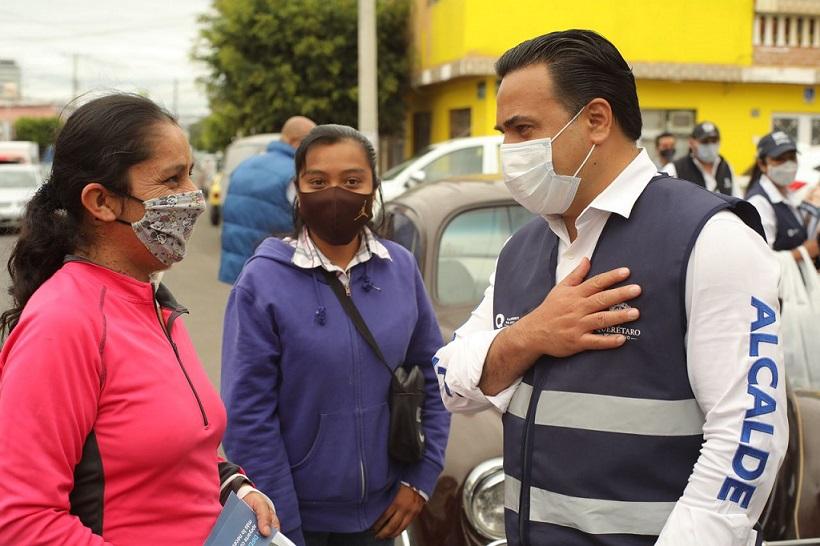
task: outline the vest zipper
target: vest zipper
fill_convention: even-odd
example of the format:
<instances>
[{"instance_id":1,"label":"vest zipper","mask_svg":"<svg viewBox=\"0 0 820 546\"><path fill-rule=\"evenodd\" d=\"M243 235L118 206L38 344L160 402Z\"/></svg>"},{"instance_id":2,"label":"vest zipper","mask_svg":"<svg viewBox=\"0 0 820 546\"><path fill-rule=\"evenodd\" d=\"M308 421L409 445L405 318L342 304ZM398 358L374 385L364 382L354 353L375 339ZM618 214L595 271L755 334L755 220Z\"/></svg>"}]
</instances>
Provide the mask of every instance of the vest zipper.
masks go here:
<instances>
[{"instance_id":1,"label":"vest zipper","mask_svg":"<svg viewBox=\"0 0 820 546\"><path fill-rule=\"evenodd\" d=\"M206 428L210 425L201 399L192 382L188 373L181 360L178 348L166 326L162 321L160 317L162 312L161 308L155 299L155 306L157 319L164 334L174 352L177 362L197 402L203 421L203 423Z\"/></svg>"}]
</instances>

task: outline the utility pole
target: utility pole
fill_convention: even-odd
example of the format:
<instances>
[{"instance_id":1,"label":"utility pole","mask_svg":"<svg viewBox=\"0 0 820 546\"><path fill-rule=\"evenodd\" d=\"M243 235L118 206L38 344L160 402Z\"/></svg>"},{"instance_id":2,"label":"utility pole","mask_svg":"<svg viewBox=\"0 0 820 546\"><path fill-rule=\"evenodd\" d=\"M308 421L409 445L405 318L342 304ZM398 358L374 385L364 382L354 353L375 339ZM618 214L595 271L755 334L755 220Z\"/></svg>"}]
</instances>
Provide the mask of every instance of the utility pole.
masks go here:
<instances>
[{"instance_id":1,"label":"utility pole","mask_svg":"<svg viewBox=\"0 0 820 546\"><path fill-rule=\"evenodd\" d=\"M377 83L377 51L376 28L376 0L358 0L358 128L372 143L378 150L378 106Z\"/></svg>"}]
</instances>

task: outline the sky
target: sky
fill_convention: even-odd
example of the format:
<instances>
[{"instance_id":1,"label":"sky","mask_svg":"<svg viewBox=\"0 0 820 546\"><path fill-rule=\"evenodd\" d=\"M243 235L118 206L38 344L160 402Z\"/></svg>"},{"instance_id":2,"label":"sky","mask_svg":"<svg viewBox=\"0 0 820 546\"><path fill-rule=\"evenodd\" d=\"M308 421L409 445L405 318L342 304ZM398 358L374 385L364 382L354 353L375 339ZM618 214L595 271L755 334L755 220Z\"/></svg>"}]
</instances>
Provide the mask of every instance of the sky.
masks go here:
<instances>
[{"instance_id":1,"label":"sky","mask_svg":"<svg viewBox=\"0 0 820 546\"><path fill-rule=\"evenodd\" d=\"M178 97L175 111L183 121L192 121L207 114L208 108L204 92L195 79L208 73L206 68L190 59L198 31L197 16L209 10L212 0L0 0L0 59L14 59L22 69L22 93L24 99L66 102L72 97L74 59L77 58L77 74L80 93L114 90L147 92L150 97L169 109L174 110L174 82L177 81Z\"/></svg>"}]
</instances>

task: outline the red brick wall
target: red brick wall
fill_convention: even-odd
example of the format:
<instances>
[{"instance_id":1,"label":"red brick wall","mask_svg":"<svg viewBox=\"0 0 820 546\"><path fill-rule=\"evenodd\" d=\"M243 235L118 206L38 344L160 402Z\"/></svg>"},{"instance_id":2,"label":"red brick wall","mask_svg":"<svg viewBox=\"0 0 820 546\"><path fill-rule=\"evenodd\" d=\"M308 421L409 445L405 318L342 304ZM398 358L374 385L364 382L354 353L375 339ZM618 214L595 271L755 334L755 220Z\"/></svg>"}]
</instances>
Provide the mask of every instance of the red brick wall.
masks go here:
<instances>
[{"instance_id":1,"label":"red brick wall","mask_svg":"<svg viewBox=\"0 0 820 546\"><path fill-rule=\"evenodd\" d=\"M793 66L810 67L815 68L820 67L820 49L816 48L789 48L767 47L759 46L754 48L753 61L755 65L774 66Z\"/></svg>"}]
</instances>

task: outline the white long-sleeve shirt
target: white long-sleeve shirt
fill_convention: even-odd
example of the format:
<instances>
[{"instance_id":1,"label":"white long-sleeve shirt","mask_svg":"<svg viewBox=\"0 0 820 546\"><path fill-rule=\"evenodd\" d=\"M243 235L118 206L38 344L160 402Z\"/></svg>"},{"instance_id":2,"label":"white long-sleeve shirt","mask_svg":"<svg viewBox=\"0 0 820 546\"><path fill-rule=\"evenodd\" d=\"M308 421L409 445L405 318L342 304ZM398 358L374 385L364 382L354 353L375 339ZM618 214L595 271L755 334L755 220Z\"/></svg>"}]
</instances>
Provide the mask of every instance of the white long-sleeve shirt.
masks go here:
<instances>
[{"instance_id":1,"label":"white long-sleeve shirt","mask_svg":"<svg viewBox=\"0 0 820 546\"><path fill-rule=\"evenodd\" d=\"M664 546L753 546L757 533L751 529L762 512L786 449L788 434L783 356L781 345L760 345L760 354L776 362L780 381L769 392L778 409L757 419L774 427L774 434L751 434L748 444L769 454L764 473L751 483L757 490L747 507L718 497L727 479L735 475L732 462L740 445L746 411L754 406L756 400L747 392L750 368L758 358L750 356L750 324L757 319L749 302L755 297L777 312L778 321L759 331L776 335L779 331L779 305L777 296L780 267L763 239L732 213L724 210L709 219L699 235L688 263L685 291L685 303L688 325L686 337L688 374L692 390L705 417L704 444L685 491L669 517L657 544ZM471 412L493 407L504 412L521 379L494 397L485 396L478 387L487 353L499 330L494 329L493 308L494 272L483 300L465 324L456 331L453 341L437 352L437 370L444 404L452 412ZM556 278L559 282L586 257L590 259L610 213L629 217L635 202L657 171L644 149L576 219L577 238L571 242L561 216L545 217L559 241ZM770 383L761 371L761 383Z\"/></svg>"},{"instance_id":2,"label":"white long-sleeve shirt","mask_svg":"<svg viewBox=\"0 0 820 546\"><path fill-rule=\"evenodd\" d=\"M713 165L711 173L705 169L704 165L698 158L693 156L693 161L695 165L701 173L704 178L706 189L714 193L717 188L717 182L714 173L716 173L719 165L724 160L719 157ZM730 173L732 181L732 195L736 197L742 197L742 194L736 182L735 176L731 166L727 161L726 165ZM677 170L675 162L671 162L659 169L673 177L678 177Z\"/></svg>"}]
</instances>

